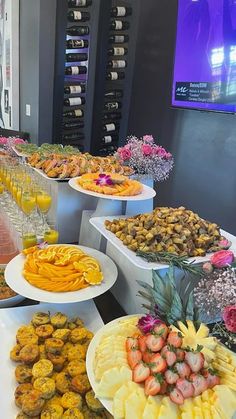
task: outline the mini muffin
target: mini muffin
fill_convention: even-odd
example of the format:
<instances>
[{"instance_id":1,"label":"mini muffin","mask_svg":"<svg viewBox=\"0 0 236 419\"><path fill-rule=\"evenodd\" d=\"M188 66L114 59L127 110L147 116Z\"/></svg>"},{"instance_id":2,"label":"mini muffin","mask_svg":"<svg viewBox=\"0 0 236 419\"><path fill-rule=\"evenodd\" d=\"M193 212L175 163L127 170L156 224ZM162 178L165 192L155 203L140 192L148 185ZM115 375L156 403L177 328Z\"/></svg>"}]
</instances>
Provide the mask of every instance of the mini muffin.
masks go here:
<instances>
[{"instance_id":1,"label":"mini muffin","mask_svg":"<svg viewBox=\"0 0 236 419\"><path fill-rule=\"evenodd\" d=\"M72 321L69 321L67 324L68 329L72 330L78 327L79 326L75 325L77 324Z\"/></svg>"},{"instance_id":2,"label":"mini muffin","mask_svg":"<svg viewBox=\"0 0 236 419\"><path fill-rule=\"evenodd\" d=\"M43 344L39 345L39 357L40 361L42 359L47 359L47 355L46 351L45 346L46 345Z\"/></svg>"},{"instance_id":3,"label":"mini muffin","mask_svg":"<svg viewBox=\"0 0 236 419\"><path fill-rule=\"evenodd\" d=\"M33 385L34 389L41 391L43 400L44 399L50 399L55 393L55 383L53 379L46 377L40 377L35 380Z\"/></svg>"},{"instance_id":4,"label":"mini muffin","mask_svg":"<svg viewBox=\"0 0 236 419\"><path fill-rule=\"evenodd\" d=\"M42 341L51 337L54 331L54 329L52 325L50 324L47 324L43 325L36 327L35 332Z\"/></svg>"},{"instance_id":5,"label":"mini muffin","mask_svg":"<svg viewBox=\"0 0 236 419\"><path fill-rule=\"evenodd\" d=\"M76 408L81 409L82 407L82 397L78 394L74 392L71 391L69 392L64 393L61 399L61 404L64 409Z\"/></svg>"},{"instance_id":6,"label":"mini muffin","mask_svg":"<svg viewBox=\"0 0 236 419\"><path fill-rule=\"evenodd\" d=\"M84 374L86 371L86 364L85 360L79 359L78 360L74 360L68 363L67 370L71 377L75 377L77 375Z\"/></svg>"},{"instance_id":7,"label":"mini muffin","mask_svg":"<svg viewBox=\"0 0 236 419\"><path fill-rule=\"evenodd\" d=\"M53 371L53 365L51 361L46 359L42 359L33 365L32 372L32 374L34 378L47 377L51 375Z\"/></svg>"},{"instance_id":8,"label":"mini muffin","mask_svg":"<svg viewBox=\"0 0 236 419\"><path fill-rule=\"evenodd\" d=\"M68 329L58 329L54 331L52 335L54 337L52 338L60 339L64 342L66 342L68 339L70 335L71 331Z\"/></svg>"},{"instance_id":9,"label":"mini muffin","mask_svg":"<svg viewBox=\"0 0 236 419\"><path fill-rule=\"evenodd\" d=\"M70 408L72 409L67 409L64 413L62 417L62 419L70 418L71 419L84 419L84 416L82 412L77 408Z\"/></svg>"},{"instance_id":10,"label":"mini muffin","mask_svg":"<svg viewBox=\"0 0 236 419\"><path fill-rule=\"evenodd\" d=\"M38 337L35 333L35 330L33 326L23 326L19 328L16 335L16 342L22 346L24 346L28 344L38 344Z\"/></svg>"},{"instance_id":11,"label":"mini muffin","mask_svg":"<svg viewBox=\"0 0 236 419\"><path fill-rule=\"evenodd\" d=\"M22 361L20 359L20 355L21 345L18 344L14 346L10 352L10 359L13 361L18 362Z\"/></svg>"},{"instance_id":12,"label":"mini muffin","mask_svg":"<svg viewBox=\"0 0 236 419\"><path fill-rule=\"evenodd\" d=\"M45 407L43 410L42 410L40 418L43 419L62 419L63 415L63 408L59 405L53 405ZM72 416L71 419L73 419Z\"/></svg>"},{"instance_id":13,"label":"mini muffin","mask_svg":"<svg viewBox=\"0 0 236 419\"><path fill-rule=\"evenodd\" d=\"M63 368L65 362L65 358L61 355L58 355L47 352L49 353L47 355L49 360L53 363L54 369L55 371L60 372Z\"/></svg>"},{"instance_id":14,"label":"mini muffin","mask_svg":"<svg viewBox=\"0 0 236 419\"><path fill-rule=\"evenodd\" d=\"M95 399L95 394L92 389L90 391L86 393L85 398L88 408L95 412L100 412L104 410L104 408L100 401L96 398Z\"/></svg>"},{"instance_id":15,"label":"mini muffin","mask_svg":"<svg viewBox=\"0 0 236 419\"><path fill-rule=\"evenodd\" d=\"M38 345L32 344L27 344L29 345L25 345L21 350L19 355L20 357L21 362L23 362L27 364L30 364L37 361L39 358L39 349Z\"/></svg>"},{"instance_id":16,"label":"mini muffin","mask_svg":"<svg viewBox=\"0 0 236 419\"><path fill-rule=\"evenodd\" d=\"M75 346L70 342L66 342L63 347L61 353L66 359L67 357L69 350L73 348Z\"/></svg>"},{"instance_id":17,"label":"mini muffin","mask_svg":"<svg viewBox=\"0 0 236 419\"><path fill-rule=\"evenodd\" d=\"M26 383L18 385L15 391L15 401L16 405L20 408L22 407L22 396L27 393L33 389L33 387L31 383Z\"/></svg>"},{"instance_id":18,"label":"mini muffin","mask_svg":"<svg viewBox=\"0 0 236 419\"><path fill-rule=\"evenodd\" d=\"M41 396L41 392L37 390L32 390L26 394L25 393L22 397L22 410L26 415L31 416L29 417L35 416L40 414L44 406L44 401Z\"/></svg>"},{"instance_id":19,"label":"mini muffin","mask_svg":"<svg viewBox=\"0 0 236 419\"><path fill-rule=\"evenodd\" d=\"M16 417L16 419L29 419L29 416L22 412L20 412ZM33 419L40 419L40 417L38 414L37 416L33 416Z\"/></svg>"},{"instance_id":20,"label":"mini muffin","mask_svg":"<svg viewBox=\"0 0 236 419\"><path fill-rule=\"evenodd\" d=\"M75 322L78 328L79 327L84 327L84 323L82 319L78 317L75 319Z\"/></svg>"},{"instance_id":21,"label":"mini muffin","mask_svg":"<svg viewBox=\"0 0 236 419\"><path fill-rule=\"evenodd\" d=\"M80 343L80 344L84 343L87 339L87 329L86 329L82 327L78 328L78 327L71 331L70 341L73 343Z\"/></svg>"},{"instance_id":22,"label":"mini muffin","mask_svg":"<svg viewBox=\"0 0 236 419\"><path fill-rule=\"evenodd\" d=\"M70 391L71 382L71 378L69 374L65 372L61 372L57 374L56 381L56 388L59 393L63 394L69 391Z\"/></svg>"},{"instance_id":23,"label":"mini muffin","mask_svg":"<svg viewBox=\"0 0 236 419\"><path fill-rule=\"evenodd\" d=\"M60 396L57 394L55 394L52 398L46 401L45 407L51 406L53 405L57 405L61 406L61 396Z\"/></svg>"},{"instance_id":24,"label":"mini muffin","mask_svg":"<svg viewBox=\"0 0 236 419\"><path fill-rule=\"evenodd\" d=\"M77 344L77 345L71 348L68 352L67 357L69 362L73 360L84 359L85 359L86 355L85 350L83 346L79 344Z\"/></svg>"},{"instance_id":25,"label":"mini muffin","mask_svg":"<svg viewBox=\"0 0 236 419\"><path fill-rule=\"evenodd\" d=\"M67 322L68 318L66 315L60 312L56 312L51 318L51 324L56 328L64 328Z\"/></svg>"},{"instance_id":26,"label":"mini muffin","mask_svg":"<svg viewBox=\"0 0 236 419\"><path fill-rule=\"evenodd\" d=\"M31 381L32 375L32 370L29 366L21 364L17 366L15 370L15 377L17 382L21 384L25 383L29 383Z\"/></svg>"},{"instance_id":27,"label":"mini muffin","mask_svg":"<svg viewBox=\"0 0 236 419\"><path fill-rule=\"evenodd\" d=\"M86 374L81 374L72 378L71 383L71 390L72 390L81 394L84 394L88 392L91 388L91 387L90 383Z\"/></svg>"},{"instance_id":28,"label":"mini muffin","mask_svg":"<svg viewBox=\"0 0 236 419\"><path fill-rule=\"evenodd\" d=\"M45 347L46 351L55 354L60 354L64 345L64 344L63 340L60 339L50 338L45 341Z\"/></svg>"},{"instance_id":29,"label":"mini muffin","mask_svg":"<svg viewBox=\"0 0 236 419\"><path fill-rule=\"evenodd\" d=\"M37 312L35 313L34 314L32 320L33 325L37 327L38 326L44 325L50 323L50 315L47 313L41 312Z\"/></svg>"}]
</instances>

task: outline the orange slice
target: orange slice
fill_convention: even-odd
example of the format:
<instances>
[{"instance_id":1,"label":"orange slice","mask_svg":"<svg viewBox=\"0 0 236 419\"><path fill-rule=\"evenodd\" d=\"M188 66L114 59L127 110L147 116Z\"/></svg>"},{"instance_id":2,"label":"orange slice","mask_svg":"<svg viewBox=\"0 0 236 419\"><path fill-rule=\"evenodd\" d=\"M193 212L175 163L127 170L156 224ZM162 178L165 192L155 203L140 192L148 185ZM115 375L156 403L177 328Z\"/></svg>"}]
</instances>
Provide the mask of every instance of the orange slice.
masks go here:
<instances>
[{"instance_id":1,"label":"orange slice","mask_svg":"<svg viewBox=\"0 0 236 419\"><path fill-rule=\"evenodd\" d=\"M91 269L91 271L84 273L84 277L85 281L91 285L96 285L101 283L103 279L103 275L102 272L96 271L92 271Z\"/></svg>"}]
</instances>

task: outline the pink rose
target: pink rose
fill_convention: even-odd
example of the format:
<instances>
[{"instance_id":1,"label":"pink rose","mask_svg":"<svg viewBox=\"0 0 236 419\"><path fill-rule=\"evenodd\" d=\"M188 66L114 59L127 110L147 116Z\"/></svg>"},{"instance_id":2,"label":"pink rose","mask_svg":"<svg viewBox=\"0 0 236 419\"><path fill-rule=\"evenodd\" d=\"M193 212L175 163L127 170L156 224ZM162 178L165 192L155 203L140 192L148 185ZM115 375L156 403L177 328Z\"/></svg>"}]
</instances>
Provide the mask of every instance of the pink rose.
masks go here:
<instances>
[{"instance_id":1,"label":"pink rose","mask_svg":"<svg viewBox=\"0 0 236 419\"><path fill-rule=\"evenodd\" d=\"M156 146L155 153L156 155L160 157L165 157L167 153L166 152L166 151L163 147L159 146L157 148Z\"/></svg>"},{"instance_id":2,"label":"pink rose","mask_svg":"<svg viewBox=\"0 0 236 419\"><path fill-rule=\"evenodd\" d=\"M143 137L143 141L149 143L153 143L154 141L154 139L152 135L144 135Z\"/></svg>"},{"instance_id":3,"label":"pink rose","mask_svg":"<svg viewBox=\"0 0 236 419\"><path fill-rule=\"evenodd\" d=\"M220 250L212 255L210 259L211 264L215 267L218 268L222 268L227 266L231 264L234 260L234 254L232 251L226 250Z\"/></svg>"},{"instance_id":4,"label":"pink rose","mask_svg":"<svg viewBox=\"0 0 236 419\"><path fill-rule=\"evenodd\" d=\"M232 242L226 239L222 239L224 240L219 241L218 246L221 248L226 250L230 248L232 244Z\"/></svg>"},{"instance_id":5,"label":"pink rose","mask_svg":"<svg viewBox=\"0 0 236 419\"><path fill-rule=\"evenodd\" d=\"M151 145L147 144L143 144L142 147L142 151L145 156L149 156L152 155L153 151L153 149Z\"/></svg>"},{"instance_id":6,"label":"pink rose","mask_svg":"<svg viewBox=\"0 0 236 419\"><path fill-rule=\"evenodd\" d=\"M228 306L224 308L222 317L225 323L226 328L231 332L236 333L236 306Z\"/></svg>"},{"instance_id":7,"label":"pink rose","mask_svg":"<svg viewBox=\"0 0 236 419\"><path fill-rule=\"evenodd\" d=\"M168 152L166 152L166 154L164 156L165 159L169 159L172 158L172 154Z\"/></svg>"},{"instance_id":8,"label":"pink rose","mask_svg":"<svg viewBox=\"0 0 236 419\"><path fill-rule=\"evenodd\" d=\"M119 147L118 151L120 158L124 161L129 160L131 158L132 154L129 148L125 146L126 147L120 148Z\"/></svg>"},{"instance_id":9,"label":"pink rose","mask_svg":"<svg viewBox=\"0 0 236 419\"><path fill-rule=\"evenodd\" d=\"M0 144L7 144L8 139L5 137L0 137Z\"/></svg>"},{"instance_id":10,"label":"pink rose","mask_svg":"<svg viewBox=\"0 0 236 419\"><path fill-rule=\"evenodd\" d=\"M26 142L24 140L20 138L16 138L15 140L14 138L14 144L22 144Z\"/></svg>"}]
</instances>

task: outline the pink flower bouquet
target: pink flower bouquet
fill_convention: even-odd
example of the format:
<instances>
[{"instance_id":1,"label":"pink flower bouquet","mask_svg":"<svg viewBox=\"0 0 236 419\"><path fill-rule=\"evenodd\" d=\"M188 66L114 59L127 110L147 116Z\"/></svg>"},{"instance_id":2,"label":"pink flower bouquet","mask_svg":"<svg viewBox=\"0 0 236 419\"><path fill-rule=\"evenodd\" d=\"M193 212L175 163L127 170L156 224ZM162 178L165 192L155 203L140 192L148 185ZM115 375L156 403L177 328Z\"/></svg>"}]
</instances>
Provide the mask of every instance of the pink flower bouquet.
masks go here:
<instances>
[{"instance_id":1,"label":"pink flower bouquet","mask_svg":"<svg viewBox=\"0 0 236 419\"><path fill-rule=\"evenodd\" d=\"M141 139L134 136L127 137L127 143L125 146L118 148L118 149L115 155L122 165L123 164L127 165L133 169L136 175L143 177L143 176L153 178L154 181L162 181L167 179L173 167L174 163L173 159L172 154L168 152L161 146L156 144L152 135L144 135Z\"/></svg>"},{"instance_id":2,"label":"pink flower bouquet","mask_svg":"<svg viewBox=\"0 0 236 419\"><path fill-rule=\"evenodd\" d=\"M228 306L224 308L223 312L223 316L222 316L227 330L233 333L236 333L236 307L235 305L233 306Z\"/></svg>"}]
</instances>

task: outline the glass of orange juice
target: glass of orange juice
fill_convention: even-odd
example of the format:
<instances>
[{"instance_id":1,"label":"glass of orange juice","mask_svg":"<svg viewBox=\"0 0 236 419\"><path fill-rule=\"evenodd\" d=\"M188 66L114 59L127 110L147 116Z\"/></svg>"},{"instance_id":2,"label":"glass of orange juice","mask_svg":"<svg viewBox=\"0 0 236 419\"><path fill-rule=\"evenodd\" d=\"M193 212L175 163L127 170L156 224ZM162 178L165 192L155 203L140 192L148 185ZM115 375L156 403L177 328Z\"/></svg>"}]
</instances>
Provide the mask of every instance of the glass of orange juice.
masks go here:
<instances>
[{"instance_id":1,"label":"glass of orange juice","mask_svg":"<svg viewBox=\"0 0 236 419\"><path fill-rule=\"evenodd\" d=\"M44 230L44 241L48 243L49 244L57 244L59 239L59 232L57 227L55 223L47 223Z\"/></svg>"},{"instance_id":2,"label":"glass of orange juice","mask_svg":"<svg viewBox=\"0 0 236 419\"><path fill-rule=\"evenodd\" d=\"M26 248L32 247L37 245L37 238L35 230L28 222L26 222L23 224L22 231L22 243L23 249L28 249Z\"/></svg>"}]
</instances>

